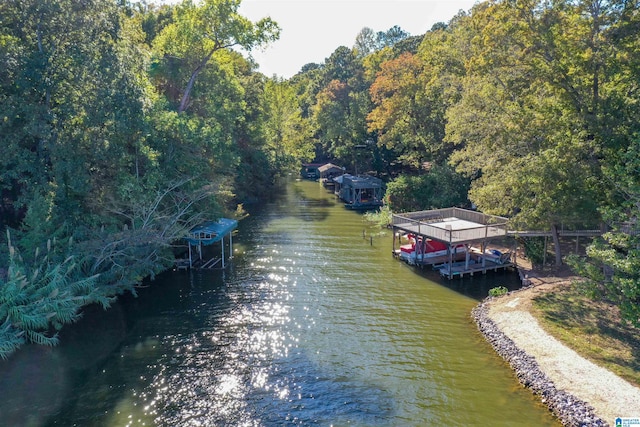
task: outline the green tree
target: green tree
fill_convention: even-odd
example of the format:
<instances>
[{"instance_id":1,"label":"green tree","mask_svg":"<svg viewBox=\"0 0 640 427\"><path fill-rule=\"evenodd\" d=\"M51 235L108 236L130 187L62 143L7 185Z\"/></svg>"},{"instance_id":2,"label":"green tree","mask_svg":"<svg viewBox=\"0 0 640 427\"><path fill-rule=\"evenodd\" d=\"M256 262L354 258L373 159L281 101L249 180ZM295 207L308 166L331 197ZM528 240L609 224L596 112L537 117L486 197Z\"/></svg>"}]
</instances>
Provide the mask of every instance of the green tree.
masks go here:
<instances>
[{"instance_id":1,"label":"green tree","mask_svg":"<svg viewBox=\"0 0 640 427\"><path fill-rule=\"evenodd\" d=\"M197 78L207 65L216 52L236 46L249 51L255 47L276 40L279 36L279 26L269 18L264 18L254 23L237 13L241 0L207 0L196 5L190 0L186 0L175 8L175 15L172 23L163 28L154 41L156 52L162 57L168 67L176 69L177 73L176 77L180 95L179 105L177 109L180 114L189 107L190 96Z\"/></svg>"},{"instance_id":2,"label":"green tree","mask_svg":"<svg viewBox=\"0 0 640 427\"><path fill-rule=\"evenodd\" d=\"M144 127L142 108L145 95L140 83L142 63L125 62L137 56L131 53L127 42L118 38L125 32L117 9L111 1L99 0L82 3L51 0L43 2L2 2L2 39L8 41L3 60L7 60L6 79L1 82L3 102L0 108L0 133L7 155L0 159L0 186L15 197L13 204L24 211L28 210L30 201L48 199L54 207L49 213L49 218L58 218L69 223L89 220L85 208L116 184L122 169L128 169L136 150L136 142ZM34 241L45 241L49 236L43 235Z\"/></svg>"},{"instance_id":3,"label":"green tree","mask_svg":"<svg viewBox=\"0 0 640 427\"><path fill-rule=\"evenodd\" d=\"M368 116L369 130L378 134L378 143L395 152L399 162L418 171L424 162L437 160L444 135L444 112L437 91L432 91L426 80L431 76L421 60L415 55L404 53L397 58L383 63L381 71L370 89L373 102L377 105Z\"/></svg>"},{"instance_id":4,"label":"green tree","mask_svg":"<svg viewBox=\"0 0 640 427\"><path fill-rule=\"evenodd\" d=\"M640 139L636 138L633 143L622 156L623 163L608 171L614 188L619 191L624 201L616 208L604 210L603 215L612 228L600 238L596 239L587 249L587 257L583 258L574 256L569 259L569 263L579 275L588 279L586 286L593 297L610 302L619 307L623 318L640 327L640 225L637 220L640 215Z\"/></svg>"},{"instance_id":5,"label":"green tree","mask_svg":"<svg viewBox=\"0 0 640 427\"><path fill-rule=\"evenodd\" d=\"M139 27L144 33L144 43L150 47L155 39L163 29L173 21L174 14L173 9L174 6L166 4L156 5L157 4L136 3L132 16L132 20L138 23Z\"/></svg>"},{"instance_id":6,"label":"green tree","mask_svg":"<svg viewBox=\"0 0 640 427\"><path fill-rule=\"evenodd\" d=\"M372 104L368 93L369 85L365 77L365 72L362 60L355 49L351 50L345 47L339 47L327 60L323 68L318 73L321 79L312 81L312 88L317 90L315 102L311 109L313 122L316 129L315 135L325 155L338 161L351 170L357 169L361 171L370 169L377 154L376 145L371 145L367 141L375 141L375 136L367 130L366 117L372 108Z\"/></svg>"},{"instance_id":7,"label":"green tree","mask_svg":"<svg viewBox=\"0 0 640 427\"><path fill-rule=\"evenodd\" d=\"M384 47L391 47L400 42L408 38L410 35L399 26L395 25L389 29L385 32L380 31L376 34L377 44L378 49Z\"/></svg>"},{"instance_id":8,"label":"green tree","mask_svg":"<svg viewBox=\"0 0 640 427\"><path fill-rule=\"evenodd\" d=\"M325 86L329 84L333 81L338 81L346 84L361 72L361 64L357 57L357 52L344 46L340 46L326 59L322 69L323 82Z\"/></svg>"},{"instance_id":9,"label":"green tree","mask_svg":"<svg viewBox=\"0 0 640 427\"><path fill-rule=\"evenodd\" d=\"M58 343L57 333L50 334L51 329L59 330L62 326L80 319L79 310L81 306L93 303L99 303L106 308L113 301L99 292L94 285L95 277L83 277L79 274L78 265L72 255L61 261L56 261L51 241L48 241L46 254L42 255L37 250L32 257L24 259L12 244L7 232L9 257L6 275L0 277L0 358L5 359L13 352L26 343L34 343L51 346Z\"/></svg>"},{"instance_id":10,"label":"green tree","mask_svg":"<svg viewBox=\"0 0 640 427\"><path fill-rule=\"evenodd\" d=\"M297 169L301 161L311 161L314 156L314 146L311 137L311 128L308 120L302 117L302 111L298 103L294 87L287 82L269 79L265 84L262 99L262 107L264 114L264 120L262 131L266 142L264 148L268 153L275 170L284 171Z\"/></svg>"},{"instance_id":11,"label":"green tree","mask_svg":"<svg viewBox=\"0 0 640 427\"><path fill-rule=\"evenodd\" d=\"M470 197L482 210L512 216L515 226L557 229L561 223L598 218L597 206L612 198L601 169L628 141L628 131L619 119L613 118L607 105L622 107L621 117L626 117L628 109L622 102L617 85L608 85L603 82L618 81L620 66L616 45L605 36L620 24L620 2L558 2L550 5L545 2L524 1L520 2L500 2L477 5L468 25L477 30L469 34L466 64L467 73L461 100L448 111L447 139L457 145L452 160L459 170L474 178ZM557 233L553 233L558 265L562 262Z\"/></svg>"},{"instance_id":12,"label":"green tree","mask_svg":"<svg viewBox=\"0 0 640 427\"><path fill-rule=\"evenodd\" d=\"M353 47L357 55L361 58L363 58L377 50L377 40L375 31L369 27L365 27L357 34L355 42Z\"/></svg>"},{"instance_id":13,"label":"green tree","mask_svg":"<svg viewBox=\"0 0 640 427\"><path fill-rule=\"evenodd\" d=\"M317 101L313 108L314 120L320 132L320 140L325 152L335 159L347 159L351 153L353 142L351 138L351 134L350 130L346 125L346 118L350 113L350 109L349 89L346 84L338 80L332 80L317 96Z\"/></svg>"},{"instance_id":14,"label":"green tree","mask_svg":"<svg viewBox=\"0 0 640 427\"><path fill-rule=\"evenodd\" d=\"M387 184L385 199L386 204L393 212L405 212L444 208L454 206L464 207L468 205L467 194L469 186L468 180L454 171L450 166L433 166L430 171L422 175L401 175Z\"/></svg>"},{"instance_id":15,"label":"green tree","mask_svg":"<svg viewBox=\"0 0 640 427\"><path fill-rule=\"evenodd\" d=\"M0 84L0 138L7 151L0 161L0 180L4 204L15 208L13 241L0 251L0 265L8 266L6 274L2 274L3 308L7 317L19 313L32 319L23 324L16 316L4 322L4 331L23 332L26 339L47 344L56 343L47 330L73 320L76 312L85 304L98 301L109 302L111 297L127 290L133 291L142 278L164 270L172 261L171 244L207 212L209 218L220 211L218 202L224 201L224 185L205 174L211 169L212 156L204 152L192 169L184 170L187 156L179 145L178 130L189 129L191 135L214 143L194 145L209 147L220 139L208 138L210 129L199 126L197 120L160 122L167 116L149 107L156 103L146 75L148 53L144 48L144 34L109 0L94 0L82 3L60 0L41 1L9 1L0 4L0 61L5 66ZM54 240L72 242L58 253L47 251L46 261L36 253L43 253L43 242ZM22 341L7 338L10 349ZM53 311L63 313L58 320Z\"/></svg>"}]
</instances>

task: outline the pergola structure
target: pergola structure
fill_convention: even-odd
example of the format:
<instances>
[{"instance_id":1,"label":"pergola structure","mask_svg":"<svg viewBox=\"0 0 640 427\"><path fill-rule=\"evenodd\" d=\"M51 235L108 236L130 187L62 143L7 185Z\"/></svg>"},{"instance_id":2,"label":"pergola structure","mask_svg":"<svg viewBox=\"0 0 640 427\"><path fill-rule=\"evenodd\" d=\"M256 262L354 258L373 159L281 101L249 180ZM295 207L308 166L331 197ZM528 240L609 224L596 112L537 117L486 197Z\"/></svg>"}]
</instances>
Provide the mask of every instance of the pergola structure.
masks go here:
<instances>
[{"instance_id":1,"label":"pergola structure","mask_svg":"<svg viewBox=\"0 0 640 427\"><path fill-rule=\"evenodd\" d=\"M419 263L437 266L442 275L450 279L457 275L461 276L479 271L485 273L490 270L512 266L510 253L502 254L497 251L487 252L487 244L491 239L507 237L507 218L459 208L442 209L396 214L392 215L392 226L395 236L397 230L417 236L423 239L429 239L444 243L447 247L447 255L445 260L424 259ZM458 261L460 253L456 251L464 246L464 261ZM396 252L396 240L394 236L394 255ZM479 249L472 247L479 244Z\"/></svg>"}]
</instances>

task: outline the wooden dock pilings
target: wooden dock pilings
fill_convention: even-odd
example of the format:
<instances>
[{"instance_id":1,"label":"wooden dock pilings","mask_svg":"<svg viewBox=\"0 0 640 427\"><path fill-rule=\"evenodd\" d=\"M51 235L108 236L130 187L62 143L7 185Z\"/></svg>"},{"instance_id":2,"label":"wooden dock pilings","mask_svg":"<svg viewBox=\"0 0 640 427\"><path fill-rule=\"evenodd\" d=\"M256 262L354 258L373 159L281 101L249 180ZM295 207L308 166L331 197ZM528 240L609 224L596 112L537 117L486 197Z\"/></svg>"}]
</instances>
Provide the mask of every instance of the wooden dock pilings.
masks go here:
<instances>
[{"instance_id":1,"label":"wooden dock pilings","mask_svg":"<svg viewBox=\"0 0 640 427\"><path fill-rule=\"evenodd\" d=\"M395 244L395 238L396 230L414 236L414 242L439 242L439 247L446 247L446 254L437 254L445 259L439 264L429 252L422 249L422 244L418 245L414 244L414 249L406 259L410 262L414 262L423 265L430 265L439 270L441 275L450 279L480 272L484 274L488 271L495 271L513 266L510 253L492 252L488 250L487 243L494 239L507 237L506 218L458 208L447 208L434 210L405 213L392 216L392 228L394 232L394 254L396 253ZM479 249L472 247L473 244L480 245ZM399 253L399 257L406 258ZM432 250L431 254L436 255Z\"/></svg>"},{"instance_id":2,"label":"wooden dock pilings","mask_svg":"<svg viewBox=\"0 0 640 427\"><path fill-rule=\"evenodd\" d=\"M487 245L494 239L513 238L545 237L545 261L546 259L546 239L553 236L552 230L507 230L508 219L475 211L458 208L446 208L433 210L393 214L391 227L394 233L393 254L410 263L422 266L429 265L439 269L442 275L449 278L471 276L479 272L484 273L517 266L515 255L515 242L509 259L495 259L487 249ZM439 264L438 260L416 249L411 256L406 256L396 249L396 232L414 236L416 242L430 240L440 242L447 245L447 259ZM573 230L558 228L556 236L576 238L576 252L581 237L594 237L603 234L604 229L593 229ZM459 247L464 247L464 258L457 252ZM525 285L529 280L521 275L521 279ZM478 250L472 245L480 246Z\"/></svg>"}]
</instances>

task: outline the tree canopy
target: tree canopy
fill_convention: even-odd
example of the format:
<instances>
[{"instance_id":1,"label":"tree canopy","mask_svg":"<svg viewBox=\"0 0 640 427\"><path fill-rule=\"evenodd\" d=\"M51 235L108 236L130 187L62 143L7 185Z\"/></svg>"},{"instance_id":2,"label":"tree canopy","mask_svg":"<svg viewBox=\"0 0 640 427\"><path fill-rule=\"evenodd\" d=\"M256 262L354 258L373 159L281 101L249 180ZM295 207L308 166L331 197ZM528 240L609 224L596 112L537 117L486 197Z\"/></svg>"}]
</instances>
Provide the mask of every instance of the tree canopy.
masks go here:
<instances>
[{"instance_id":1,"label":"tree canopy","mask_svg":"<svg viewBox=\"0 0 640 427\"><path fill-rule=\"evenodd\" d=\"M173 22L162 29L153 42L158 55L162 55L165 61L176 68L178 80L185 83L180 88L180 100L177 112L182 112L188 108L190 95L197 77L203 70L216 52L238 46L248 51L263 44L277 40L280 30L277 24L269 18L264 18L254 23L237 13L241 0L205 0L197 5L191 0L185 0L174 9Z\"/></svg>"},{"instance_id":2,"label":"tree canopy","mask_svg":"<svg viewBox=\"0 0 640 427\"><path fill-rule=\"evenodd\" d=\"M263 108L261 95L267 80L253 72L254 65L230 47L250 48L277 39L278 27L269 17L254 23L237 14L238 1L184 2L174 6L148 7L107 0L72 1L47 0L43 1L8 1L0 3L0 119L0 136L5 155L0 160L0 211L6 240L0 250L0 324L0 357L4 357L24 342L56 344L56 329L77 319L82 306L97 302L107 307L116 295L134 291L145 277L151 277L174 264L174 247L190 228L202 221L233 213L243 200L236 197L236 189L247 199L257 190L238 178L240 161L260 163L263 146L262 130L253 126L252 119ZM266 177L278 172L275 165L264 164Z\"/></svg>"},{"instance_id":3,"label":"tree canopy","mask_svg":"<svg viewBox=\"0 0 640 427\"><path fill-rule=\"evenodd\" d=\"M613 231L590 249L590 263L578 262L610 300L617 301L631 320L637 321L636 234L630 233L637 221L640 76L639 6L637 0L485 1L422 34L413 36L396 26L382 32L364 27L350 47L340 46L322 63L305 65L289 80L265 77L245 53L279 37L280 28L269 16L254 22L239 14L240 0L205 0L158 6L111 0L8 0L0 3L0 141L4 149L0 162L0 225L4 228L0 253L1 324L0 356L5 356L26 341L55 344L55 329L76 319L81 306L96 302L107 306L118 293L133 292L141 281L169 267L174 259L174 243L199 221L242 211L241 206L264 197L275 176L296 171L301 161L335 161L351 171L367 172L386 179L389 204L399 210L473 204L483 211L509 217L513 228L556 229L561 225L607 224Z\"/></svg>"}]
</instances>

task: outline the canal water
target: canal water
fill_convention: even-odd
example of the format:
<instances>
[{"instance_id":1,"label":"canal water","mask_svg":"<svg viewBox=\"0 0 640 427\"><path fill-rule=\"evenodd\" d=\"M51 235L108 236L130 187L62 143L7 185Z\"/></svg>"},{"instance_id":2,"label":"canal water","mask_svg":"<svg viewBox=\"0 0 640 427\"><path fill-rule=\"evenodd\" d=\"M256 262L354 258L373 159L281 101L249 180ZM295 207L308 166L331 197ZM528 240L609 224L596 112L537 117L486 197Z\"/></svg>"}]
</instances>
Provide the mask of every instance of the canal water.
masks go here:
<instances>
[{"instance_id":1,"label":"canal water","mask_svg":"<svg viewBox=\"0 0 640 427\"><path fill-rule=\"evenodd\" d=\"M444 281L431 271L419 271L391 257L392 237L366 225L361 214L347 210L316 182L298 181L282 186L282 194L241 222L234 240L234 259L226 270L167 272L139 292L139 298L126 296L106 312L98 308L88 309L82 321L62 331L60 346L50 349L30 345L0 365L0 426L479 426L559 426L545 407L517 383L516 377L479 334L468 313L494 285L516 286L515 273L498 273L462 280Z\"/></svg>"}]
</instances>

